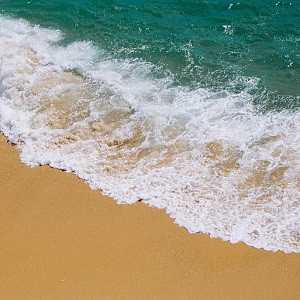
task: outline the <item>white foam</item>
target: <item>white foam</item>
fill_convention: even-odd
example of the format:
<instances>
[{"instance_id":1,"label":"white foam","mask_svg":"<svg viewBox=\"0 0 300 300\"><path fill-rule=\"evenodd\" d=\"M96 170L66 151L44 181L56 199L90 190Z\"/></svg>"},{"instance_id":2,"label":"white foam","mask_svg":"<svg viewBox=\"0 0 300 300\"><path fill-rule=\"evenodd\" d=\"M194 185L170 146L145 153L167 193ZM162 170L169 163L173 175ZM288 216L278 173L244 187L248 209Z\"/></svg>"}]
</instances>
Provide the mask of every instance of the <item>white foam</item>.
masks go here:
<instances>
[{"instance_id":1,"label":"white foam","mask_svg":"<svg viewBox=\"0 0 300 300\"><path fill-rule=\"evenodd\" d=\"M288 112L259 114L252 105L252 96L245 90L236 95L227 91L213 92L202 88L191 90L187 87L173 86L171 74L160 78L152 75L159 72L155 66L142 61L107 59L108 55L88 42L75 42L65 47L59 45L62 34L58 31L32 26L25 21L0 17L0 130L22 149L21 160L32 166L48 164L53 167L75 172L81 178L87 181L92 188L99 189L113 197L120 203L131 203L141 200L153 206L166 209L176 223L187 228L191 232L204 232L234 243L240 241L255 247L273 251L300 252L299 215L300 211L299 174L300 134L299 113ZM258 82L256 78L238 78L250 89Z\"/></svg>"}]
</instances>

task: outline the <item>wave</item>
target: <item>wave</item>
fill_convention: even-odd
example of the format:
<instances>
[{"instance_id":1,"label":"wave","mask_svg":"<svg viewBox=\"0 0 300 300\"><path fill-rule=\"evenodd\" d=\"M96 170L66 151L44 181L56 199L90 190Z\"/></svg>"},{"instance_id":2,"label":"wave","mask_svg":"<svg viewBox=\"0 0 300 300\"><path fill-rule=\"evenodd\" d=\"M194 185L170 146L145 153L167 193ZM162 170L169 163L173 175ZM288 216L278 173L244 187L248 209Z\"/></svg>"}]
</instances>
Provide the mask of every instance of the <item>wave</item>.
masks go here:
<instances>
[{"instance_id":1,"label":"wave","mask_svg":"<svg viewBox=\"0 0 300 300\"><path fill-rule=\"evenodd\" d=\"M138 59L113 59L105 51L87 41L79 41L62 46L63 35L60 31L34 26L23 20L16 20L1 16L0 21L0 130L21 149L21 160L31 166L46 165L72 172L83 179L94 189L99 189L119 202L128 204L140 201L159 208L164 208L177 224L186 228L190 233L203 232L233 243L240 241L255 247L273 251L300 252L299 214L300 210L299 142L300 134L299 111L289 111L260 113L253 105L253 89L260 79L240 76L235 79L246 87L237 93L227 90L212 91L206 88L194 88L176 85L170 72L165 72L157 66Z\"/></svg>"}]
</instances>

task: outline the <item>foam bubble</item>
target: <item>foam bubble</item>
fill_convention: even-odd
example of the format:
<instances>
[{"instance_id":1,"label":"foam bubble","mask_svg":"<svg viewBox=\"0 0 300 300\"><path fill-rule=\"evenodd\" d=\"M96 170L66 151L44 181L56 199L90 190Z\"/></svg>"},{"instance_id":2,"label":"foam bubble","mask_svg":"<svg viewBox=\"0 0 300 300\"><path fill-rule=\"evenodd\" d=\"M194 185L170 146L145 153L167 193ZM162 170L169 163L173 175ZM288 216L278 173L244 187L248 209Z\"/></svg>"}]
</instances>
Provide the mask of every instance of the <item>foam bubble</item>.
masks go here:
<instances>
[{"instance_id":1,"label":"foam bubble","mask_svg":"<svg viewBox=\"0 0 300 300\"><path fill-rule=\"evenodd\" d=\"M156 66L139 60L123 60L109 59L107 53L87 42L75 42L67 46L59 45L63 35L58 31L32 26L25 21L0 17L0 129L22 149L21 159L29 165L35 166L45 164L76 173L79 177L87 181L92 188L99 189L113 197L120 203L131 203L140 200L153 206L166 209L176 223L187 228L191 232L202 232L233 242L242 241L251 246L275 251L300 252L299 217L300 210L299 127L299 112L259 113L252 104L253 98L249 92L258 83L256 78L236 78L246 87L238 93L223 91L213 92L206 89L177 86L173 83L171 75L154 76L160 72Z\"/></svg>"}]
</instances>

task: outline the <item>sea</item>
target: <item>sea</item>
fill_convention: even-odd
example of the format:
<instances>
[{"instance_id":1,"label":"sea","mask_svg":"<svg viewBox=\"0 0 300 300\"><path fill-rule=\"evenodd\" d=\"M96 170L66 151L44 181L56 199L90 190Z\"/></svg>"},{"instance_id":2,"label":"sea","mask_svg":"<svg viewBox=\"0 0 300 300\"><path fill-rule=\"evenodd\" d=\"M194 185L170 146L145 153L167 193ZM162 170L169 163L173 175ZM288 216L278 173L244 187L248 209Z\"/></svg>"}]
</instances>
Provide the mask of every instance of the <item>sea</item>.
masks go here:
<instances>
[{"instance_id":1,"label":"sea","mask_svg":"<svg viewBox=\"0 0 300 300\"><path fill-rule=\"evenodd\" d=\"M190 233L205 233L232 243L243 242L250 246L273 251L300 252L300 0L279 1L273 0L256 0L235 2L222 0L0 0L0 131L21 150L20 160L32 167L44 165L74 173L92 188L110 196L121 204L130 204L139 201L166 211L177 225L185 227Z\"/></svg>"}]
</instances>

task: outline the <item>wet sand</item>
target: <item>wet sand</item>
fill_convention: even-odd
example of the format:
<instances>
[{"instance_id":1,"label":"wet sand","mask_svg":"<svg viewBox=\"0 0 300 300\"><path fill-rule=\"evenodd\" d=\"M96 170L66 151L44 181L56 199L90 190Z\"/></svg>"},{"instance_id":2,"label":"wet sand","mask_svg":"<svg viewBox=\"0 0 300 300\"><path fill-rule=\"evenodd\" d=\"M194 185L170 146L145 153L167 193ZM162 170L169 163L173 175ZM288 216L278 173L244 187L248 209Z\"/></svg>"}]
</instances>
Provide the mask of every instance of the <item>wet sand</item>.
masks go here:
<instances>
[{"instance_id":1,"label":"wet sand","mask_svg":"<svg viewBox=\"0 0 300 300\"><path fill-rule=\"evenodd\" d=\"M216 239L212 239L203 234L191 234L174 224L164 211L149 207L141 203L130 205L118 205L111 199L91 189L74 175L46 167L31 168L19 162L19 151L14 147L6 143L6 139L0 134L0 299L166 299L293 299L300 299L300 254L273 253L252 248L241 243L233 244Z\"/></svg>"}]
</instances>

